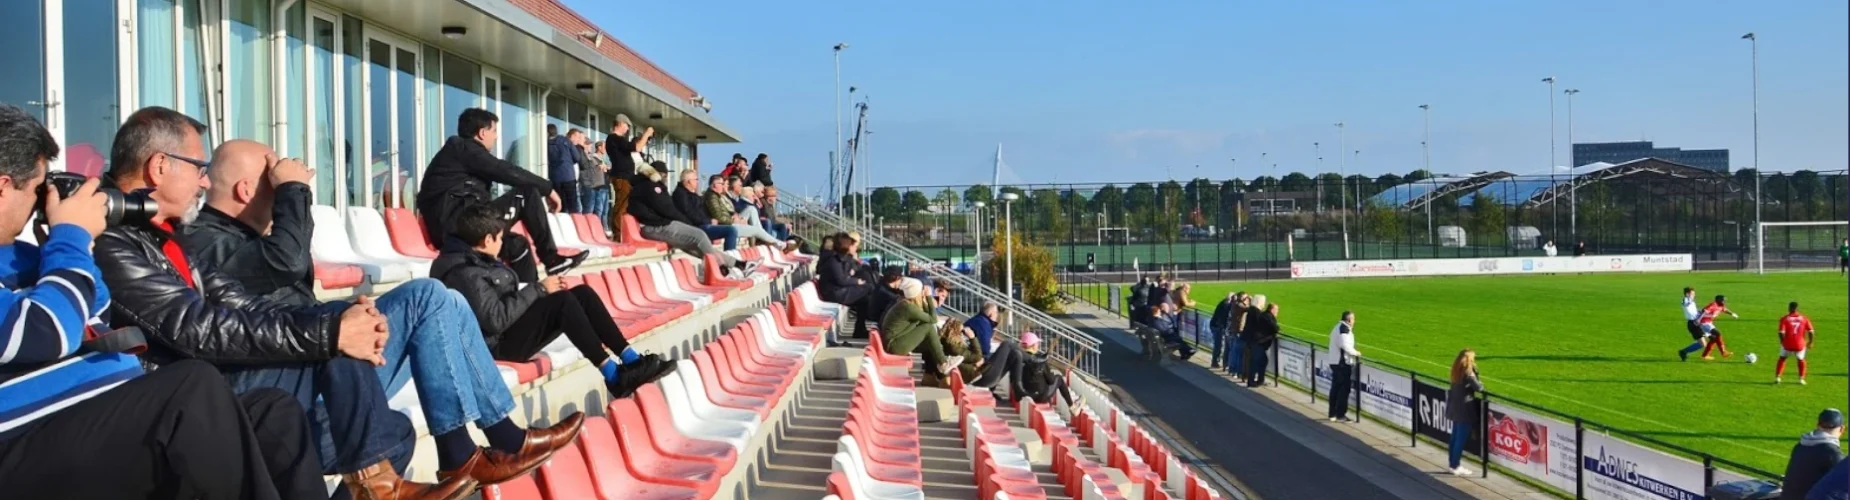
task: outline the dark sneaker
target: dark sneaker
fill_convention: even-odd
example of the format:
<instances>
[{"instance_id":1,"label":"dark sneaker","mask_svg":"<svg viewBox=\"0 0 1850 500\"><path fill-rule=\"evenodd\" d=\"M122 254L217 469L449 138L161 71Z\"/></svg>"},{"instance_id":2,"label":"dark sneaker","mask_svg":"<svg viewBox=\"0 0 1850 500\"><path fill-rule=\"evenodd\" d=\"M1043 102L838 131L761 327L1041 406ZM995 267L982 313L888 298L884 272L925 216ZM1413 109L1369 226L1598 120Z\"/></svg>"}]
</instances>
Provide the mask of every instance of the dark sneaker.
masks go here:
<instances>
[{"instance_id":1,"label":"dark sneaker","mask_svg":"<svg viewBox=\"0 0 1850 500\"><path fill-rule=\"evenodd\" d=\"M678 365L674 363L665 361L661 358L645 358L635 363L624 365L620 368L615 382L607 383L607 387L613 399L627 398L642 386L656 381L674 371Z\"/></svg>"},{"instance_id":2,"label":"dark sneaker","mask_svg":"<svg viewBox=\"0 0 1850 500\"><path fill-rule=\"evenodd\" d=\"M573 255L556 255L543 261L547 276L563 275L565 273L582 265L587 255L584 251Z\"/></svg>"}]
</instances>

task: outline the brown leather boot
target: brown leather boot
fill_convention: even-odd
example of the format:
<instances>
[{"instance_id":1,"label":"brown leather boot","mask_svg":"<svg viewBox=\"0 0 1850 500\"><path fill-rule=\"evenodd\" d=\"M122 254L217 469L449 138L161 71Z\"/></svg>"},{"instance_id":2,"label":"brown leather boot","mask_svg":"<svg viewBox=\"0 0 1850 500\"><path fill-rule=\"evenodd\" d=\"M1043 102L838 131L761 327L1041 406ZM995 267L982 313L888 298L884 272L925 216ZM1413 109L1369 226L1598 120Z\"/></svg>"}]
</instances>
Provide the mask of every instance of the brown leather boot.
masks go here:
<instances>
[{"instance_id":1,"label":"brown leather boot","mask_svg":"<svg viewBox=\"0 0 1850 500\"><path fill-rule=\"evenodd\" d=\"M439 471L437 476L442 479L469 478L483 485L497 484L522 476L550 459L554 452L573 442L584 424L584 415L578 412L546 428L528 428L527 439L518 453L512 454L488 448L478 448L465 464L455 470Z\"/></svg>"},{"instance_id":2,"label":"brown leather boot","mask_svg":"<svg viewBox=\"0 0 1850 500\"><path fill-rule=\"evenodd\" d=\"M465 477L447 479L436 485L415 482L402 478L389 461L383 460L376 464L355 472L342 475L345 485L355 500L459 500L474 492L478 483L471 478Z\"/></svg>"}]
</instances>

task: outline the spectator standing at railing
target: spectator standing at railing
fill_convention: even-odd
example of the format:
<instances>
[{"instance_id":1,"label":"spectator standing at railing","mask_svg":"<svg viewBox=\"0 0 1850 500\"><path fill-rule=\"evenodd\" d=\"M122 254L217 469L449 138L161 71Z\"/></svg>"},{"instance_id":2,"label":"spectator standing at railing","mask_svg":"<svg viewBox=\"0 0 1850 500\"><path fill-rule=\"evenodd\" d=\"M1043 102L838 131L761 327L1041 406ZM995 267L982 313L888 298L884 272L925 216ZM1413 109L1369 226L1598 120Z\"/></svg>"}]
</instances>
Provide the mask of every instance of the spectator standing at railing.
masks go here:
<instances>
[{"instance_id":1,"label":"spectator standing at railing","mask_svg":"<svg viewBox=\"0 0 1850 500\"><path fill-rule=\"evenodd\" d=\"M1243 364L1243 378L1249 387L1263 386L1269 351L1279 335L1279 325L1278 321L1279 305L1269 302L1264 294L1253 295L1252 307L1248 308L1246 321L1241 332L1242 347L1244 356Z\"/></svg>"},{"instance_id":2,"label":"spectator standing at railing","mask_svg":"<svg viewBox=\"0 0 1850 500\"><path fill-rule=\"evenodd\" d=\"M1130 294L1127 301L1128 310L1127 315L1130 321L1130 328L1135 328L1145 322L1146 309L1149 304L1149 296L1152 286L1147 276L1141 276L1137 282L1130 287Z\"/></svg>"},{"instance_id":3,"label":"spectator standing at railing","mask_svg":"<svg viewBox=\"0 0 1850 500\"><path fill-rule=\"evenodd\" d=\"M1845 415L1837 409L1826 409L1819 414L1816 428L1800 436L1799 442L1793 447L1785 471L1781 498L1791 500L1807 499L1807 495L1832 468L1844 458L1839 442L1844 432Z\"/></svg>"},{"instance_id":4,"label":"spectator standing at railing","mask_svg":"<svg viewBox=\"0 0 1850 500\"><path fill-rule=\"evenodd\" d=\"M750 184L761 185L767 187L775 185L771 177L773 165L767 153L759 153L751 164L750 170L745 179L746 184Z\"/></svg>"},{"instance_id":5,"label":"spectator standing at railing","mask_svg":"<svg viewBox=\"0 0 1850 500\"><path fill-rule=\"evenodd\" d=\"M579 167L578 183L581 190L581 205L583 205L583 212L595 215L601 222L600 227L608 227L608 216L611 203L611 194L608 182L609 161L605 152L605 142L599 141L594 144L585 145L585 160ZM588 140L578 129L571 131L579 137L580 142Z\"/></svg>"},{"instance_id":6,"label":"spectator standing at railing","mask_svg":"<svg viewBox=\"0 0 1850 500\"><path fill-rule=\"evenodd\" d=\"M1448 465L1452 474L1460 476L1469 476L1474 472L1463 466L1461 460L1471 434L1477 423L1478 412L1473 411L1472 401L1478 399L1477 394L1484 390L1478 374L1475 352L1469 348L1460 351L1450 369L1450 386L1447 393L1446 416L1452 423L1448 453Z\"/></svg>"},{"instance_id":7,"label":"spectator standing at railing","mask_svg":"<svg viewBox=\"0 0 1850 500\"><path fill-rule=\"evenodd\" d=\"M1216 305L1210 320L1210 328L1213 338L1210 368L1224 368L1237 374L1238 342L1234 336L1240 331L1235 322L1244 322L1244 309L1245 291L1231 293Z\"/></svg>"},{"instance_id":8,"label":"spectator standing at railing","mask_svg":"<svg viewBox=\"0 0 1850 500\"><path fill-rule=\"evenodd\" d=\"M580 145L583 136L580 130L574 129L563 136L559 135L557 124L547 124L547 147L548 179L552 183L553 191L561 197L562 211L573 213L580 213L584 212L578 180L579 167L586 162Z\"/></svg>"},{"instance_id":9,"label":"spectator standing at railing","mask_svg":"<svg viewBox=\"0 0 1850 500\"><path fill-rule=\"evenodd\" d=\"M1328 365L1332 382L1329 398L1329 408L1328 415L1331 421L1340 421L1346 418L1350 401L1350 392L1353 385L1356 367L1355 361L1362 356L1355 348L1354 333L1354 312L1344 310L1337 324L1330 333L1329 348L1331 357Z\"/></svg>"}]
</instances>

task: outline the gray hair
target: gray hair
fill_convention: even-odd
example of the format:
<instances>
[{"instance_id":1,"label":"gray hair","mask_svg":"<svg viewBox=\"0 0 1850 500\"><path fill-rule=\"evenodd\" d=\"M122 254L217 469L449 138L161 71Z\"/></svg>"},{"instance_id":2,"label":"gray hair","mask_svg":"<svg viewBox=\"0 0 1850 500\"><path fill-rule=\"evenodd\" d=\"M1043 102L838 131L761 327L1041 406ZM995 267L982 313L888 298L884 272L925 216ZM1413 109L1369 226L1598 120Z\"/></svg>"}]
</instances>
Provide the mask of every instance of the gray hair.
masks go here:
<instances>
[{"instance_id":1,"label":"gray hair","mask_svg":"<svg viewBox=\"0 0 1850 500\"><path fill-rule=\"evenodd\" d=\"M196 134L204 135L208 130L205 124L178 111L160 106L151 106L137 111L128 116L117 132L111 148L109 177L118 181L129 176L139 174L148 160L158 153L163 154L180 149L189 129Z\"/></svg>"},{"instance_id":2,"label":"gray hair","mask_svg":"<svg viewBox=\"0 0 1850 500\"><path fill-rule=\"evenodd\" d=\"M999 305L993 302L986 301L982 305L980 310L983 312L999 311Z\"/></svg>"},{"instance_id":3,"label":"gray hair","mask_svg":"<svg viewBox=\"0 0 1850 500\"><path fill-rule=\"evenodd\" d=\"M1262 294L1256 294L1252 296L1252 306L1262 310L1266 308L1268 303L1268 299L1266 295Z\"/></svg>"}]
</instances>

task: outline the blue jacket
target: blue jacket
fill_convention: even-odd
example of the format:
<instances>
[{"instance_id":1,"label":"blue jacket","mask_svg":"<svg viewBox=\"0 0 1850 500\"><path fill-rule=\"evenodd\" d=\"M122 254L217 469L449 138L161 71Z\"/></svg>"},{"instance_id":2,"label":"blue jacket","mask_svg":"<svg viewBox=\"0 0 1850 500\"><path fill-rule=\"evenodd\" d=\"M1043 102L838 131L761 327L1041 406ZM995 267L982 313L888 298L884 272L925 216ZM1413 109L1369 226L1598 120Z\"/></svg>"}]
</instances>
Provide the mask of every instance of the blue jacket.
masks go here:
<instances>
[{"instance_id":1,"label":"blue jacket","mask_svg":"<svg viewBox=\"0 0 1850 500\"><path fill-rule=\"evenodd\" d=\"M0 441L9 438L18 427L76 402L92 397L143 373L134 355L110 353L77 354L89 325L105 330L110 299L90 251L91 237L82 227L62 224L51 228L43 249L21 241L0 247L0 281L10 293L0 296Z\"/></svg>"},{"instance_id":2,"label":"blue jacket","mask_svg":"<svg viewBox=\"0 0 1850 500\"><path fill-rule=\"evenodd\" d=\"M547 141L548 178L553 184L576 183L578 176L579 166L587 163L583 150L570 142L565 135L555 135Z\"/></svg>"},{"instance_id":3,"label":"blue jacket","mask_svg":"<svg viewBox=\"0 0 1850 500\"><path fill-rule=\"evenodd\" d=\"M979 314L966 320L965 326L971 329L975 336L981 353L985 359L991 354L991 344L996 324L989 317Z\"/></svg>"}]
</instances>

